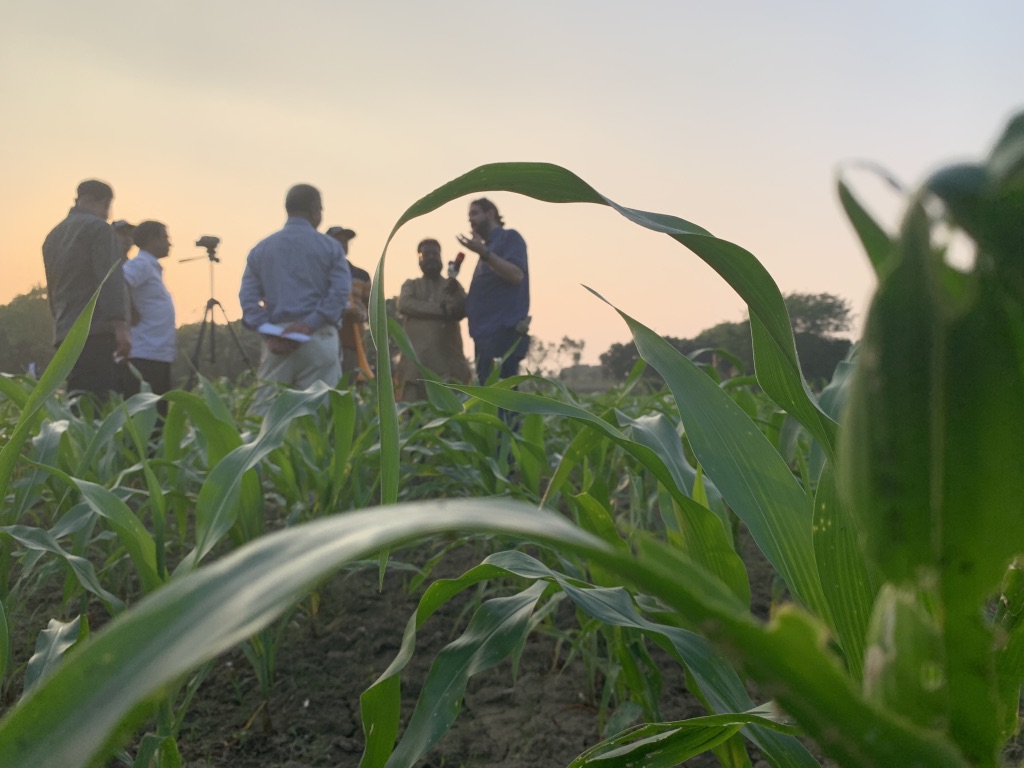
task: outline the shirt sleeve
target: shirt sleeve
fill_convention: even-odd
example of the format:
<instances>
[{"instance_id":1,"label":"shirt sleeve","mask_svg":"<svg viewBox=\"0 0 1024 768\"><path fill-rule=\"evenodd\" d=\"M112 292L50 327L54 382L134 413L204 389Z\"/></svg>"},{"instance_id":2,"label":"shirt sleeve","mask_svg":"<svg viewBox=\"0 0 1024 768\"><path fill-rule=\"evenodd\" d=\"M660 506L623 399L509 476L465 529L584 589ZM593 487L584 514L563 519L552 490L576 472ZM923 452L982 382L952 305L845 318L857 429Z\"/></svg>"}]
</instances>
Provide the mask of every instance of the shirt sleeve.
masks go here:
<instances>
[{"instance_id":1,"label":"shirt sleeve","mask_svg":"<svg viewBox=\"0 0 1024 768\"><path fill-rule=\"evenodd\" d=\"M340 245L332 240L333 244L337 246L336 253L333 253L327 278L328 289L316 308L302 321L315 331L327 325L338 325L348 301L352 284L349 266Z\"/></svg>"},{"instance_id":2,"label":"shirt sleeve","mask_svg":"<svg viewBox=\"0 0 1024 768\"><path fill-rule=\"evenodd\" d=\"M125 262L122 267L124 279L129 288L135 288L145 282L145 275L140 262L135 258Z\"/></svg>"},{"instance_id":3,"label":"shirt sleeve","mask_svg":"<svg viewBox=\"0 0 1024 768\"><path fill-rule=\"evenodd\" d=\"M269 322L269 313L263 304L264 293L257 263L258 258L255 248L248 256L239 291L239 300L242 310L242 321L244 326L253 330L257 329L265 323Z\"/></svg>"},{"instance_id":4,"label":"shirt sleeve","mask_svg":"<svg viewBox=\"0 0 1024 768\"><path fill-rule=\"evenodd\" d=\"M499 250L497 252L500 257L519 267L523 271L524 276L528 273L527 258L527 247L524 239L516 230L508 230Z\"/></svg>"},{"instance_id":5,"label":"shirt sleeve","mask_svg":"<svg viewBox=\"0 0 1024 768\"><path fill-rule=\"evenodd\" d=\"M123 272L122 260L118 251L119 244L114 230L104 222L102 226L94 228L90 245L90 257L95 275L100 280L105 280L100 291L93 318L108 321L129 320L127 288Z\"/></svg>"}]
</instances>

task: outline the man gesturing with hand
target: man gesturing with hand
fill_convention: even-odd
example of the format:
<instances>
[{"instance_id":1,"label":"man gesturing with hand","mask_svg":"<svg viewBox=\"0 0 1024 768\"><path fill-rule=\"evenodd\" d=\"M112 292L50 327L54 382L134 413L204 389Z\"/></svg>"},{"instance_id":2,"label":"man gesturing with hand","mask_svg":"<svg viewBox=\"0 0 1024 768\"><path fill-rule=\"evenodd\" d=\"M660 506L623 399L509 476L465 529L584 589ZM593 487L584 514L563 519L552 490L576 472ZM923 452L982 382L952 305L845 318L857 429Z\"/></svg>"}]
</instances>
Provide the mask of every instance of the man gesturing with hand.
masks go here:
<instances>
[{"instance_id":1,"label":"man gesturing with hand","mask_svg":"<svg viewBox=\"0 0 1024 768\"><path fill-rule=\"evenodd\" d=\"M530 296L526 241L516 230L506 228L495 204L485 197L470 203L469 216L471 235L456 236L460 244L479 255L466 300L466 311L470 335L474 341L477 378L484 385L493 368L495 359L501 359L500 378L507 378L516 375L529 347L528 327Z\"/></svg>"}]
</instances>

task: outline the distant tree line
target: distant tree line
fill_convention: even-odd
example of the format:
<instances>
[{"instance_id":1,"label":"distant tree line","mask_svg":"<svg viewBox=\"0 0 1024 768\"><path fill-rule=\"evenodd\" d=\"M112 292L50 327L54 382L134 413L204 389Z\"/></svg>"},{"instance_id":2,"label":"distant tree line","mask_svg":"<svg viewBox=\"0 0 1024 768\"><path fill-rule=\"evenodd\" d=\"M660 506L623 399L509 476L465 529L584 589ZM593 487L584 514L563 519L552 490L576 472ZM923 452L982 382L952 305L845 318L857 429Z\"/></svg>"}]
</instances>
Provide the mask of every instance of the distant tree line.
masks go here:
<instances>
[{"instance_id":1,"label":"distant tree line","mask_svg":"<svg viewBox=\"0 0 1024 768\"><path fill-rule=\"evenodd\" d=\"M830 380L836 365L848 352L851 342L835 335L848 331L851 325L851 310L846 300L831 294L807 294L793 293L784 297L788 308L804 375L813 386ZM177 331L178 355L172 369L173 380L180 386L185 386L195 368L203 377L245 381L260 358L261 342L258 334L243 328L239 319L231 323L232 335L221 316L211 330L208 324L201 346L197 346L202 323L183 324ZM44 287L36 286L29 293L15 297L8 305L0 305L0 372L22 374L29 372L32 363L40 374L53 357L53 325ZM682 354L691 355L700 350L707 350L700 362L714 362L724 375L754 372L749 321L719 323L690 338L665 337ZM550 375L558 374L556 369L579 361L585 342L564 337L560 343L533 341L530 357L531 369ZM615 343L600 356L601 365L614 381L624 380L639 358L634 343ZM375 353L367 333L366 348L371 364L375 363ZM387 301L389 315L396 315L393 297ZM657 379L657 373L649 367L644 375ZM397 356L397 348L392 348L392 357Z\"/></svg>"},{"instance_id":2,"label":"distant tree line","mask_svg":"<svg viewBox=\"0 0 1024 768\"><path fill-rule=\"evenodd\" d=\"M254 365L259 361L261 343L259 335L243 328L238 320L232 323L233 337L223 319L219 319L213 328L208 324L201 348L196 349L202 323L183 325L177 329L177 358L172 367L173 380L182 387L192 374L194 358L199 372L207 378L226 377L234 381L248 374L249 368L246 358ZM0 371L13 374L27 374L33 367L40 375L54 355L53 336L53 323L44 286L36 286L29 293L15 297L8 305L0 305Z\"/></svg>"},{"instance_id":3,"label":"distant tree line","mask_svg":"<svg viewBox=\"0 0 1024 768\"><path fill-rule=\"evenodd\" d=\"M783 297L789 313L801 367L805 377L812 386L819 386L831 380L836 365L848 354L852 341L835 335L851 328L851 308L846 300L829 293L813 294L791 293ZM752 374L754 369L751 333L749 319L741 322L723 322L702 331L692 338L666 337L667 341L688 357L702 350L707 351L696 359L700 362L713 363L723 375ZM635 344L631 342L614 344L600 356L601 365L613 380L624 380L639 359ZM657 372L648 366L644 376L659 379Z\"/></svg>"}]
</instances>

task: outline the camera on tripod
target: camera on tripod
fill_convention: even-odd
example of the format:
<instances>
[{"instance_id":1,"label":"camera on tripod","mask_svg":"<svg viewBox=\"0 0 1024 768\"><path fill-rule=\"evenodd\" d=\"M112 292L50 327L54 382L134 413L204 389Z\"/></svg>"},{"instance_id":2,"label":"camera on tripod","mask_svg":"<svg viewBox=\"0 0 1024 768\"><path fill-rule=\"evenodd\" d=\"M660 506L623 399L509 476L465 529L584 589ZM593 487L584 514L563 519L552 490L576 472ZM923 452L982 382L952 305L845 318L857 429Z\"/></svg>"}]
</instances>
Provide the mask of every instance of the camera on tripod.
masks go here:
<instances>
[{"instance_id":1,"label":"camera on tripod","mask_svg":"<svg viewBox=\"0 0 1024 768\"><path fill-rule=\"evenodd\" d=\"M198 247L206 249L209 263L210 296L207 302L194 351L191 358L192 370L186 389L191 390L196 382L199 370L199 358L207 330L209 328L209 363L216 364L216 320L214 314L214 307L219 307L226 327L242 357L255 376L255 370L245 350L234 331L221 303L215 298L214 285L214 266L221 261L214 253L220 242L220 237L203 235L194 243ZM204 257L198 256L178 260L182 262L194 261Z\"/></svg>"},{"instance_id":2,"label":"camera on tripod","mask_svg":"<svg viewBox=\"0 0 1024 768\"><path fill-rule=\"evenodd\" d=\"M208 258L212 262L220 262L219 258L215 254L215 250L220 242L220 238L215 236L203 235L196 241L195 245L206 249Z\"/></svg>"}]
</instances>

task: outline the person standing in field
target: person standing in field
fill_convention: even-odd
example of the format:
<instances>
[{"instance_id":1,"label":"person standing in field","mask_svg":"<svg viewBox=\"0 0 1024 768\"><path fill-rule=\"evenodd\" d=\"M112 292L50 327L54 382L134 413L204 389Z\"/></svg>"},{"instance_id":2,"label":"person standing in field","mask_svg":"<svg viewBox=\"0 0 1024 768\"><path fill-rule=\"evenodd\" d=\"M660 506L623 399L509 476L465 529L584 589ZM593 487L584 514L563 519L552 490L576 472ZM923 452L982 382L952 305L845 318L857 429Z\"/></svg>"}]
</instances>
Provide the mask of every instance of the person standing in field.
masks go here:
<instances>
[{"instance_id":1,"label":"person standing in field","mask_svg":"<svg viewBox=\"0 0 1024 768\"><path fill-rule=\"evenodd\" d=\"M113 195L113 189L103 181L85 180L78 185L75 203L64 220L48 234L42 248L50 309L54 320L54 344L60 345L96 291L100 289L86 343L67 380L68 391L87 391L104 401L111 392L123 393L124 362L131 354L131 337L128 320L128 296L123 274L123 249L115 232L108 222Z\"/></svg>"},{"instance_id":2,"label":"person standing in field","mask_svg":"<svg viewBox=\"0 0 1024 768\"><path fill-rule=\"evenodd\" d=\"M176 333L175 310L172 298L164 283L163 268L160 262L168 256L171 246L166 226L158 221L146 220L134 227L134 242L139 249L135 257L125 263L123 270L131 301L132 335L132 351L131 362L148 384L154 394L162 395L171 390L171 369L176 353ZM139 391L139 381L131 375L125 394L133 394ZM168 402L161 400L156 408L161 417L166 417Z\"/></svg>"},{"instance_id":3,"label":"person standing in field","mask_svg":"<svg viewBox=\"0 0 1024 768\"><path fill-rule=\"evenodd\" d=\"M359 369L365 378L374 378L363 348L363 340L365 333L365 324L368 319L368 310L371 282L370 274L365 270L353 264L349 259L349 244L356 235L355 231L341 226L333 226L327 229L326 234L336 239L343 248L349 267L352 283L348 304L343 313L340 335L342 375L347 375Z\"/></svg>"},{"instance_id":4,"label":"person standing in field","mask_svg":"<svg viewBox=\"0 0 1024 768\"><path fill-rule=\"evenodd\" d=\"M243 325L257 331L266 324L280 326L284 332L308 335L310 340L302 342L263 332L264 346L258 373L260 379L304 389L320 380L334 387L341 376L338 327L351 290L351 278L344 251L338 241L317 231L322 219L322 199L319 191L309 184L297 184L287 192L285 205L288 218L283 228L260 242L249 253L239 292Z\"/></svg>"},{"instance_id":5,"label":"person standing in field","mask_svg":"<svg viewBox=\"0 0 1024 768\"><path fill-rule=\"evenodd\" d=\"M441 246L437 240L427 238L418 244L418 259L422 277L406 280L401 289L397 309L403 319L403 327L420 363L446 381L456 383L468 383L470 379L469 365L464 355L460 321L465 317L466 292L455 277L442 278ZM408 401L425 400L427 396L425 384L421 381L419 369L413 361L403 356L396 368L396 389L399 399Z\"/></svg>"},{"instance_id":6,"label":"person standing in field","mask_svg":"<svg viewBox=\"0 0 1024 768\"><path fill-rule=\"evenodd\" d=\"M529 347L528 335L530 295L526 240L515 230L506 228L495 204L485 197L471 202L469 210L470 236L457 235L459 243L480 256L474 272L466 301L469 333L474 342L477 377L481 385L486 384L496 359L501 359L500 379L516 375Z\"/></svg>"}]
</instances>

